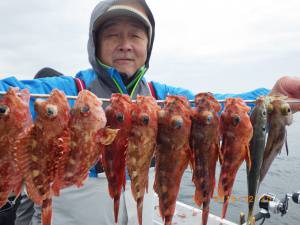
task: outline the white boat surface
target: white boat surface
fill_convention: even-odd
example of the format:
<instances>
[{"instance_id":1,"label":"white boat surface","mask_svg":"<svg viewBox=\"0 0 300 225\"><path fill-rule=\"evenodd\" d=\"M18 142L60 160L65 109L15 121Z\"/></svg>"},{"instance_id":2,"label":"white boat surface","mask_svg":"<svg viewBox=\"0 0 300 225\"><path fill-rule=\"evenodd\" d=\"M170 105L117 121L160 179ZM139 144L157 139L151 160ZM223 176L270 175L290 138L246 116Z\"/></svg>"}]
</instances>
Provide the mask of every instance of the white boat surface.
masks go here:
<instances>
[{"instance_id":1,"label":"white boat surface","mask_svg":"<svg viewBox=\"0 0 300 225\"><path fill-rule=\"evenodd\" d=\"M188 205L183 203L179 201L176 202L176 207L172 222L173 225L197 225L201 224L202 218L202 210L199 209ZM221 218L212 214L209 214L208 222L207 225L237 225L237 224ZM154 219L153 218L154 225L164 225L162 219L159 214L158 199L156 195L156 203Z\"/></svg>"}]
</instances>

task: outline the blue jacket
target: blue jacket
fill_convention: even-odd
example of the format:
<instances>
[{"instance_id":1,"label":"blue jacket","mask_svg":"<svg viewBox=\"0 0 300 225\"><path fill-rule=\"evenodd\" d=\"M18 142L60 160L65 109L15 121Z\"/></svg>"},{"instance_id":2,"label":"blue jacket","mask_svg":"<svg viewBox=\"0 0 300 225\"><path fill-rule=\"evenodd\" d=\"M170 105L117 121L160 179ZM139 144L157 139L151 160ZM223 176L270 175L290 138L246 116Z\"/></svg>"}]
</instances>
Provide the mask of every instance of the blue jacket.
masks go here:
<instances>
[{"instance_id":1,"label":"blue jacket","mask_svg":"<svg viewBox=\"0 0 300 225\"><path fill-rule=\"evenodd\" d=\"M78 93L77 87L73 77L69 76L63 76L61 77L50 77L31 80L24 80L20 81L14 77L10 77L0 80L0 91L6 91L10 86L17 87L22 89L27 88L31 93L48 94L55 88L62 90L67 95L71 95L76 96ZM165 99L167 95L181 95L185 96L189 99L194 99L194 94L190 91L186 89L170 86L156 82L152 81L152 84L154 88L157 99ZM219 100L231 97L239 97L245 99L252 100L256 99L259 95L266 95L271 91L265 88L259 88L252 91L243 93L235 94L222 94L214 93L215 98ZM95 80L97 76L93 69L81 71L74 76L80 79L84 82L87 87Z\"/></svg>"}]
</instances>

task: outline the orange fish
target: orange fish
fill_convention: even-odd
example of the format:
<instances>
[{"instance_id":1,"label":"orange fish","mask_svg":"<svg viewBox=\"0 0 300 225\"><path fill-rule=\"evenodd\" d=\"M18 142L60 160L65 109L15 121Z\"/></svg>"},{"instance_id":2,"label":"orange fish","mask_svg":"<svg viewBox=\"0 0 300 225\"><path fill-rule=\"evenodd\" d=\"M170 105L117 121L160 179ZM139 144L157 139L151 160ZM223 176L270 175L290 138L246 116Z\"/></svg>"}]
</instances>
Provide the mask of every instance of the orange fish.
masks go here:
<instances>
[{"instance_id":1,"label":"orange fish","mask_svg":"<svg viewBox=\"0 0 300 225\"><path fill-rule=\"evenodd\" d=\"M107 107L105 111L107 119L107 125L111 128L120 130L111 145L105 146L102 157L101 161L108 180L109 192L110 196L114 199L114 210L115 222L117 223L118 219L119 203L122 187L126 188L125 187L126 182L125 171L125 165L126 153L128 142L128 138L130 134L132 124L131 119L132 103L130 98L128 95L116 94L112 94L111 99L111 104Z\"/></svg>"},{"instance_id":2,"label":"orange fish","mask_svg":"<svg viewBox=\"0 0 300 225\"><path fill-rule=\"evenodd\" d=\"M238 170L245 159L248 167L251 168L250 152L249 148L249 144L253 134L253 129L248 112L250 111L250 107L247 106L242 99L238 98L228 98L225 102L225 108L221 115L221 121L222 143L221 149L223 161L222 163L220 176L219 180L218 191L220 197L224 197L224 203L222 211L222 218L225 218L226 213L235 178Z\"/></svg>"},{"instance_id":3,"label":"orange fish","mask_svg":"<svg viewBox=\"0 0 300 225\"><path fill-rule=\"evenodd\" d=\"M65 151L67 151L64 144L68 142L69 138L69 130L68 126L69 120L69 105L66 97L63 92L56 89L54 89L47 100L36 100L34 105L37 116L32 130L30 136L26 139L21 144L26 147L24 154L26 165L24 168L25 174L26 187L30 198L37 204L42 204L42 225L51 225L52 209L52 202L51 185L57 173L58 163Z\"/></svg>"},{"instance_id":4,"label":"orange fish","mask_svg":"<svg viewBox=\"0 0 300 225\"><path fill-rule=\"evenodd\" d=\"M55 194L59 196L59 189L62 187L66 187L72 185L76 185L79 187L83 186L84 181L87 177L90 169L100 158L104 144L110 144L116 136L117 130L107 129L105 127L107 122L104 111L102 107L102 102L91 92L87 90L83 90L79 94L74 106L71 111L70 125L69 125L71 133L71 138L69 151L63 156L59 164L59 171L58 176L53 185Z\"/></svg>"},{"instance_id":5,"label":"orange fish","mask_svg":"<svg viewBox=\"0 0 300 225\"><path fill-rule=\"evenodd\" d=\"M213 195L215 184L215 171L218 158L221 157L220 150L220 139L219 118L218 113L221 109L220 105L211 93L201 93L195 96L195 103L196 107L193 111L192 120L192 125L190 143L193 155L192 167L193 169L193 181L196 187L194 199L197 205L201 206L203 204L202 224L206 225L208 220L210 199Z\"/></svg>"},{"instance_id":6,"label":"orange fish","mask_svg":"<svg viewBox=\"0 0 300 225\"><path fill-rule=\"evenodd\" d=\"M158 114L158 131L156 157L156 170L154 188L155 192L158 193L160 213L164 221L164 225L171 225L176 203L176 200L178 193L182 176L190 161L191 155L189 144L189 138L191 126L191 111L189 103L185 97L179 96L168 96L166 99L165 106Z\"/></svg>"},{"instance_id":7,"label":"orange fish","mask_svg":"<svg viewBox=\"0 0 300 225\"><path fill-rule=\"evenodd\" d=\"M20 148L18 148L17 144L21 138L26 137L29 133L33 123L32 122L31 114L29 108L29 102L30 96L29 91L25 89L21 91L17 88L10 88L6 94L0 99L0 209L7 201L8 197L11 192L14 192L17 197L20 194L22 185L22 168L20 163L18 164L20 167L17 166L17 161L18 151L20 151Z\"/></svg>"},{"instance_id":8,"label":"orange fish","mask_svg":"<svg viewBox=\"0 0 300 225\"><path fill-rule=\"evenodd\" d=\"M129 175L131 179L131 188L133 196L137 203L137 209L139 225L142 225L142 221L143 201L145 190L148 190L148 175L151 162L154 152L156 144L157 131L158 127L157 120L157 114L159 107L156 102L154 98L150 96L138 96L136 104L133 105L132 118L132 124L131 133L129 137L128 144L126 163Z\"/></svg>"}]
</instances>

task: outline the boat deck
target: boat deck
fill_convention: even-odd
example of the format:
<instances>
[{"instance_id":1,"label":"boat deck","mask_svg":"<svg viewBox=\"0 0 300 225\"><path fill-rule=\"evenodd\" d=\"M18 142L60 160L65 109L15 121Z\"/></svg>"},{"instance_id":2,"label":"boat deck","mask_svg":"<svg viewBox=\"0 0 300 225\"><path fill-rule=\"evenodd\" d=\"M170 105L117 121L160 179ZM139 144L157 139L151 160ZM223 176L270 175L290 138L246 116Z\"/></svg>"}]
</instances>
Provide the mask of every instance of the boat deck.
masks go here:
<instances>
[{"instance_id":1,"label":"boat deck","mask_svg":"<svg viewBox=\"0 0 300 225\"><path fill-rule=\"evenodd\" d=\"M176 208L175 213L173 219L173 225L197 225L201 224L202 216L202 211L199 209L185 204L181 202L177 202L176 204ZM238 225L236 224L226 220L222 220L221 218L211 214L210 213L208 221L208 225ZM162 219L161 218L159 214L158 199L157 197L156 199L156 203L154 220L154 225L163 225Z\"/></svg>"}]
</instances>

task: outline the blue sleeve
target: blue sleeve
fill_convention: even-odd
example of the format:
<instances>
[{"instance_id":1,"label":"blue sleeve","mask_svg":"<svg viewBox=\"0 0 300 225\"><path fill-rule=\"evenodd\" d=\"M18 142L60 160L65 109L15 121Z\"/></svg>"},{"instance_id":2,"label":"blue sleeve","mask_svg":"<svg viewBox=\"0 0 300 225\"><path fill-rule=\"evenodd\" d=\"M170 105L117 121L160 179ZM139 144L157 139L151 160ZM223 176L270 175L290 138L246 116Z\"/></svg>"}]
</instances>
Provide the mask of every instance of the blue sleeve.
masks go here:
<instances>
[{"instance_id":1,"label":"blue sleeve","mask_svg":"<svg viewBox=\"0 0 300 225\"><path fill-rule=\"evenodd\" d=\"M77 95L77 88L74 80L73 77L68 76L64 76L62 77L50 77L37 79L29 80L19 80L14 77L10 77L0 80L0 91L6 91L11 87L20 87L18 88L23 89L27 88L30 92L30 93L41 94L49 94L52 90L52 89L56 88L62 91L67 95Z\"/></svg>"},{"instance_id":2,"label":"blue sleeve","mask_svg":"<svg viewBox=\"0 0 300 225\"><path fill-rule=\"evenodd\" d=\"M61 77L49 77L37 79L29 80L19 80L14 77L10 77L0 80L0 91L6 92L10 87L18 87L21 89L27 89L33 94L49 94L52 90L52 89L56 88L62 91L67 95L69 95L76 96L78 93L76 84L73 78L73 77L67 76L65 76ZM30 107L33 118L35 118L35 113L33 108L33 104L35 99L31 98L30 105ZM70 100L69 102L71 106L74 104L74 100Z\"/></svg>"},{"instance_id":3,"label":"blue sleeve","mask_svg":"<svg viewBox=\"0 0 300 225\"><path fill-rule=\"evenodd\" d=\"M185 96L187 99L192 100L194 99L194 95L191 91L184 89L171 86L170 86L156 82L153 82L152 80L152 85L154 89L157 99L162 100L163 100L169 95L178 95Z\"/></svg>"},{"instance_id":4,"label":"blue sleeve","mask_svg":"<svg viewBox=\"0 0 300 225\"><path fill-rule=\"evenodd\" d=\"M184 89L170 86L156 82L152 82L153 87L155 91L157 99L161 100L165 99L167 95L181 95L186 97L190 100L194 100L194 95L191 91ZM223 100L227 98L237 98L237 97L241 98L245 100L254 100L260 96L269 94L270 90L265 88L259 88L252 91L242 93L238 94L225 94L213 93L214 97L218 100ZM254 105L252 104L248 104L252 107Z\"/></svg>"}]
</instances>

